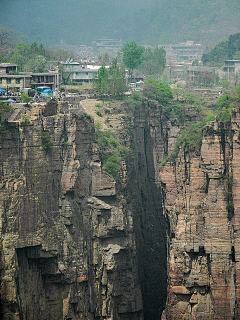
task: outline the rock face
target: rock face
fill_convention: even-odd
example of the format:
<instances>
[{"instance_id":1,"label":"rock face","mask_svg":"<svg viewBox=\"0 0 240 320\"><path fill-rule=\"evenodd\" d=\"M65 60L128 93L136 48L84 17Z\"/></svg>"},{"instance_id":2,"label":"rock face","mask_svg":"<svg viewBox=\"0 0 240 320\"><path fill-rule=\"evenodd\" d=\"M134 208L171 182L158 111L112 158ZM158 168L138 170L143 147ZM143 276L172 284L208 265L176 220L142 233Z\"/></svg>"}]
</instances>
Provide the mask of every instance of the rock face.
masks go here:
<instances>
[{"instance_id":1,"label":"rock face","mask_svg":"<svg viewBox=\"0 0 240 320\"><path fill-rule=\"evenodd\" d=\"M161 318L162 311L165 306L167 291L167 242L168 222L165 216L163 215L161 185L158 176L160 169L159 165L163 157L166 144L166 135L167 129L165 124L164 126L165 119L162 114L159 104L152 101L143 105L135 111L134 124L135 131L132 137L131 145L133 152L133 157L127 165L128 179L126 190L126 197L129 207L133 213L134 221L134 229L136 237L136 244L139 268L139 275L142 291L144 315L144 319L152 320Z\"/></svg>"},{"instance_id":2,"label":"rock face","mask_svg":"<svg viewBox=\"0 0 240 320\"><path fill-rule=\"evenodd\" d=\"M67 104L57 104L53 101L47 104L23 108L16 113L0 136L0 317L4 320L74 319L98 320L217 319L239 319L240 279L240 202L240 183L238 177L240 170L240 110L233 114L231 123L226 126L216 120L205 126L201 151L197 154L190 154L181 149L174 163L163 166L164 155L172 151L180 132L180 124L177 119L167 120L160 105L153 101L146 101L135 110L131 127L121 130L133 154L123 163L118 183L101 170L93 123L90 117L83 113L70 113ZM189 118L197 120L198 115L194 106L186 109ZM31 120L19 120L20 114L30 114Z\"/></svg>"},{"instance_id":3,"label":"rock face","mask_svg":"<svg viewBox=\"0 0 240 320\"><path fill-rule=\"evenodd\" d=\"M58 113L58 106L52 102L44 106L31 109L31 122L22 122L12 121L5 132L1 135L0 148L1 177L0 200L1 273L0 284L0 318L7 319L143 319L141 290L138 278L138 270L131 212L126 210L124 197L116 195L115 181L101 171L98 153L95 142L94 127L91 118L84 114L70 114L65 106L60 106L65 114Z\"/></svg>"},{"instance_id":4,"label":"rock face","mask_svg":"<svg viewBox=\"0 0 240 320\"><path fill-rule=\"evenodd\" d=\"M188 155L181 151L175 165L166 165L159 176L162 182L165 197L163 204L165 214L169 217L170 225L169 256L168 255L169 278L167 306L162 319L239 319L239 266L239 187L239 142L240 114L239 110L233 115L231 125L225 126L216 120L210 123L205 127L200 155Z\"/></svg>"}]
</instances>

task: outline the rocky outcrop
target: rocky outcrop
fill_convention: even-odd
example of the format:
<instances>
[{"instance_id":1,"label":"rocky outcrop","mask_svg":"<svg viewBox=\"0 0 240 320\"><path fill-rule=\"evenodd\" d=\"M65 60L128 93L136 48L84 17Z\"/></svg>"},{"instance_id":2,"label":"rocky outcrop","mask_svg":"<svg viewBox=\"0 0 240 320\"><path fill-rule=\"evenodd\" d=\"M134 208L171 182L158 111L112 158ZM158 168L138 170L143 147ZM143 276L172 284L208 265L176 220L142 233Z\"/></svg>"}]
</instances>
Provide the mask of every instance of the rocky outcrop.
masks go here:
<instances>
[{"instance_id":1,"label":"rocky outcrop","mask_svg":"<svg viewBox=\"0 0 240 320\"><path fill-rule=\"evenodd\" d=\"M216 119L204 128L203 140L200 155L186 154L182 149L174 165L167 164L159 175L162 183L164 196L163 206L165 213L169 218L170 224L170 233L168 263L169 267L168 276L169 280L167 306L161 319L239 319L239 313L239 233L239 184L238 180L239 164L239 141L240 115L239 110L233 115L231 124L225 126Z\"/></svg>"},{"instance_id":2,"label":"rocky outcrop","mask_svg":"<svg viewBox=\"0 0 240 320\"><path fill-rule=\"evenodd\" d=\"M98 153L96 146L94 128L91 118L84 113L78 114L70 114L66 106L59 106L53 101L46 105L27 107L23 113L30 115L31 120L16 119L9 123L7 130L1 135L0 148L1 177L0 196L0 236L1 242L0 314L3 319L143 319L141 290L138 279L138 270L131 212L127 210L124 197L116 194L115 181L101 171Z\"/></svg>"},{"instance_id":3,"label":"rocky outcrop","mask_svg":"<svg viewBox=\"0 0 240 320\"><path fill-rule=\"evenodd\" d=\"M130 125L121 127L121 132L127 147L132 148L128 158L123 162L118 182L101 170L92 117L78 110L69 110L67 103L50 102L21 108L21 112L15 112L8 125L1 131L0 142L0 300L0 319L89 319L113 320L200 319L239 319L240 280L239 249L240 202L239 164L240 110L234 113L230 124L225 125L216 119L204 128L201 151L188 153L181 148L174 162L164 164L165 155L173 150L182 125L178 119L169 119L156 101L145 101L135 109ZM184 111L190 120L198 120L199 115L196 108L185 106Z\"/></svg>"}]
</instances>

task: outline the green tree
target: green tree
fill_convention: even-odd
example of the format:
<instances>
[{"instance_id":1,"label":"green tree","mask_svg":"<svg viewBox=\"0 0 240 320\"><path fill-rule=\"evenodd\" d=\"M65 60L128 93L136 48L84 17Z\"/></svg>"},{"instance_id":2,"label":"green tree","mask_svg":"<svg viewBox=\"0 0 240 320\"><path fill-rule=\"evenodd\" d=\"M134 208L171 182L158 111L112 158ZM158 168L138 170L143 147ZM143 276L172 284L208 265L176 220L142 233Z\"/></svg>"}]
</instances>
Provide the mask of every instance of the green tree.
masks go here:
<instances>
[{"instance_id":1,"label":"green tree","mask_svg":"<svg viewBox=\"0 0 240 320\"><path fill-rule=\"evenodd\" d=\"M28 104L31 98L30 98L28 94L22 93L21 96L22 101L26 102Z\"/></svg>"},{"instance_id":2,"label":"green tree","mask_svg":"<svg viewBox=\"0 0 240 320\"><path fill-rule=\"evenodd\" d=\"M156 81L158 80L152 79L148 79L150 80L147 80L143 88L143 94L149 99L157 100L158 102L166 104L170 102L171 101L173 97L173 93L170 87L167 83Z\"/></svg>"},{"instance_id":3,"label":"green tree","mask_svg":"<svg viewBox=\"0 0 240 320\"><path fill-rule=\"evenodd\" d=\"M123 68L119 66L117 58L115 58L111 64L109 69L108 80L109 83L108 88L108 92L112 95L119 95L123 93L126 89L126 85L125 72L124 68Z\"/></svg>"},{"instance_id":4,"label":"green tree","mask_svg":"<svg viewBox=\"0 0 240 320\"><path fill-rule=\"evenodd\" d=\"M155 74L155 63L153 57L153 50L152 52L151 48L146 48L143 55L143 60L139 67L137 68L141 71L146 75L151 75Z\"/></svg>"},{"instance_id":5,"label":"green tree","mask_svg":"<svg viewBox=\"0 0 240 320\"><path fill-rule=\"evenodd\" d=\"M108 91L108 78L109 72L107 68L103 65L99 68L97 75L97 78L95 79L95 83L94 83L96 88L100 94L106 94Z\"/></svg>"},{"instance_id":6,"label":"green tree","mask_svg":"<svg viewBox=\"0 0 240 320\"><path fill-rule=\"evenodd\" d=\"M17 63L18 65L18 69L19 67L20 71L25 71L25 66L27 62L27 61L30 57L30 50L29 45L28 45L24 43L18 43L16 47L13 55L11 61Z\"/></svg>"},{"instance_id":7,"label":"green tree","mask_svg":"<svg viewBox=\"0 0 240 320\"><path fill-rule=\"evenodd\" d=\"M154 49L153 55L153 59L155 63L155 69L157 74L161 75L163 72L165 68L166 64L166 51L162 48L158 48L158 47Z\"/></svg>"},{"instance_id":8,"label":"green tree","mask_svg":"<svg viewBox=\"0 0 240 320\"><path fill-rule=\"evenodd\" d=\"M166 63L166 53L164 49L162 48L158 48L158 47L153 50L150 48L146 48L143 55L143 60L141 64L138 68L140 70L146 75L159 75L159 76L163 73Z\"/></svg>"},{"instance_id":9,"label":"green tree","mask_svg":"<svg viewBox=\"0 0 240 320\"><path fill-rule=\"evenodd\" d=\"M98 91L101 94L120 95L126 90L125 69L119 66L117 58L114 58L108 70L103 64L101 67L98 71L97 76L94 82L94 86Z\"/></svg>"},{"instance_id":10,"label":"green tree","mask_svg":"<svg viewBox=\"0 0 240 320\"><path fill-rule=\"evenodd\" d=\"M47 54L45 49L43 45L41 43L38 48L38 46L36 42L35 42L30 45L23 43L19 43L16 47L13 55L11 59L11 61L17 63L20 71L44 72L45 68L46 68L47 58L52 58L46 56Z\"/></svg>"},{"instance_id":11,"label":"green tree","mask_svg":"<svg viewBox=\"0 0 240 320\"><path fill-rule=\"evenodd\" d=\"M215 46L209 53L205 54L203 54L202 59L203 64L205 65L218 66L222 66L224 62L224 60L231 60L239 56L238 52L240 51L240 33L236 33L238 34L230 35L228 39L229 40L226 40L222 41Z\"/></svg>"},{"instance_id":12,"label":"green tree","mask_svg":"<svg viewBox=\"0 0 240 320\"><path fill-rule=\"evenodd\" d=\"M132 71L138 67L141 63L143 61L144 55L144 47L140 45L139 45L133 40L131 41L129 41L125 42L122 48L123 58L123 62L128 69L129 69L131 77L132 79Z\"/></svg>"}]
</instances>

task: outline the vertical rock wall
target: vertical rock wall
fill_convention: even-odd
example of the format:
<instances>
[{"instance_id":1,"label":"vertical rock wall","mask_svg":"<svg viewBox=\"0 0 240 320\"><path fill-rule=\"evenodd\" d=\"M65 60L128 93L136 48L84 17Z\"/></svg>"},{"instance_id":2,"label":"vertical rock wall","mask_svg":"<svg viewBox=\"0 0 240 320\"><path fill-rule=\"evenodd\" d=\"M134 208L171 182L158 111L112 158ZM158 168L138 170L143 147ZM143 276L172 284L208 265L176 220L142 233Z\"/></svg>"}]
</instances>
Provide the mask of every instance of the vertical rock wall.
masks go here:
<instances>
[{"instance_id":1,"label":"vertical rock wall","mask_svg":"<svg viewBox=\"0 0 240 320\"><path fill-rule=\"evenodd\" d=\"M163 156L172 150L181 129L177 119L169 121L165 118L160 105L152 101L146 101L135 111L133 129L129 136L133 154L122 168L121 181L116 182L101 170L92 120L85 114L69 114L66 106L63 115L56 105L47 105L32 111L31 122L20 125L18 121L12 121L5 132L1 134L0 147L0 273L0 319L84 319L121 320L192 319L239 319L240 278L239 255L239 203L240 186L238 176L239 171L240 111L233 114L231 125L225 126L216 120L205 127L201 152L197 154L190 154L180 151L175 164L162 165ZM189 111L189 117L198 117L192 107Z\"/></svg>"},{"instance_id":2,"label":"vertical rock wall","mask_svg":"<svg viewBox=\"0 0 240 320\"><path fill-rule=\"evenodd\" d=\"M162 319L239 319L239 313L239 217L239 143L240 115L239 110L233 114L231 125L224 125L216 120L205 127L200 155L188 155L181 150L174 166L167 164L160 174L165 196L164 203L165 214L170 218L171 234L168 259L169 269L168 301Z\"/></svg>"},{"instance_id":3,"label":"vertical rock wall","mask_svg":"<svg viewBox=\"0 0 240 320\"><path fill-rule=\"evenodd\" d=\"M134 131L131 143L133 154L132 160L128 164L127 169L128 173L127 198L129 206L133 213L134 228L136 236L137 252L138 256L139 274L142 291L143 299L144 319L152 320L160 319L165 304L167 291L167 237L168 223L166 217L163 216L161 185L158 175L166 146L167 124L160 107L158 103L152 101L143 103L141 107L135 111L134 120Z\"/></svg>"},{"instance_id":4,"label":"vertical rock wall","mask_svg":"<svg viewBox=\"0 0 240 320\"><path fill-rule=\"evenodd\" d=\"M138 271L131 213L126 210L124 197L116 195L115 181L101 171L92 120L85 113L78 115L57 113L57 108L51 104L32 111L31 123L11 122L7 131L1 135L0 148L1 179L0 192L0 219L1 253L0 302L2 319L113 319L143 319L141 290L138 279Z\"/></svg>"}]
</instances>

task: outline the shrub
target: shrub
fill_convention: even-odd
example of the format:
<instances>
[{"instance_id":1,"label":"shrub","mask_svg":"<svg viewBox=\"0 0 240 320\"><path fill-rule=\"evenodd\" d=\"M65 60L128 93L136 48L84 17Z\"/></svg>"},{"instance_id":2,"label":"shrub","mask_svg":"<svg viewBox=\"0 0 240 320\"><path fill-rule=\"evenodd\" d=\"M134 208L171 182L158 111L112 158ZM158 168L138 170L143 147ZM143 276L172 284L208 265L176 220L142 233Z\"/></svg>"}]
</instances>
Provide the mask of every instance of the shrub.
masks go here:
<instances>
[{"instance_id":1,"label":"shrub","mask_svg":"<svg viewBox=\"0 0 240 320\"><path fill-rule=\"evenodd\" d=\"M234 207L233 203L229 203L226 205L226 209L228 212L228 219L231 220L234 215Z\"/></svg>"},{"instance_id":2,"label":"shrub","mask_svg":"<svg viewBox=\"0 0 240 320\"><path fill-rule=\"evenodd\" d=\"M119 155L115 153L113 153L108 157L106 161L103 165L103 170L114 177L115 177L117 173L118 173L120 169L121 159Z\"/></svg>"},{"instance_id":3,"label":"shrub","mask_svg":"<svg viewBox=\"0 0 240 320\"><path fill-rule=\"evenodd\" d=\"M62 144L62 146L71 146L71 144L67 141L63 141Z\"/></svg>"},{"instance_id":4,"label":"shrub","mask_svg":"<svg viewBox=\"0 0 240 320\"><path fill-rule=\"evenodd\" d=\"M117 148L118 144L117 140L113 137L111 136L109 139L109 141L110 145L114 147L115 148Z\"/></svg>"},{"instance_id":5,"label":"shrub","mask_svg":"<svg viewBox=\"0 0 240 320\"><path fill-rule=\"evenodd\" d=\"M30 117L29 115L21 115L21 117L20 126L24 126L30 124L31 124Z\"/></svg>"},{"instance_id":6,"label":"shrub","mask_svg":"<svg viewBox=\"0 0 240 320\"><path fill-rule=\"evenodd\" d=\"M99 117L102 117L102 114L100 110L97 110L96 113Z\"/></svg>"},{"instance_id":7,"label":"shrub","mask_svg":"<svg viewBox=\"0 0 240 320\"><path fill-rule=\"evenodd\" d=\"M26 102L28 105L28 103L31 99L28 94L22 93L21 96L22 101Z\"/></svg>"},{"instance_id":8,"label":"shrub","mask_svg":"<svg viewBox=\"0 0 240 320\"><path fill-rule=\"evenodd\" d=\"M2 116L3 116L9 112L12 112L13 110L13 108L9 105L8 104L1 101L0 102L0 121L2 121Z\"/></svg>"},{"instance_id":9,"label":"shrub","mask_svg":"<svg viewBox=\"0 0 240 320\"><path fill-rule=\"evenodd\" d=\"M102 126L103 125L99 122L95 122L95 126L94 124L96 130L100 130Z\"/></svg>"},{"instance_id":10,"label":"shrub","mask_svg":"<svg viewBox=\"0 0 240 320\"><path fill-rule=\"evenodd\" d=\"M98 143L101 161L103 170L115 178L120 169L121 165L121 160L129 155L129 149L125 147L120 145L119 141L114 137L110 131L106 130L96 130L96 134L98 139Z\"/></svg>"},{"instance_id":11,"label":"shrub","mask_svg":"<svg viewBox=\"0 0 240 320\"><path fill-rule=\"evenodd\" d=\"M42 137L42 146L43 150L48 151L52 148L52 144L49 134L47 132L43 132Z\"/></svg>"}]
</instances>

